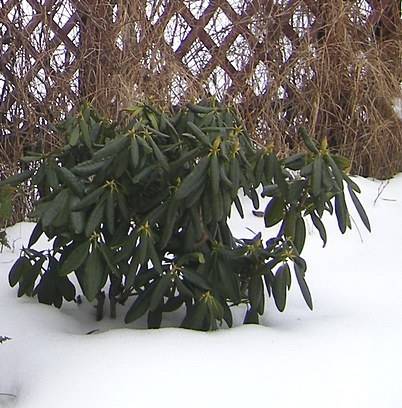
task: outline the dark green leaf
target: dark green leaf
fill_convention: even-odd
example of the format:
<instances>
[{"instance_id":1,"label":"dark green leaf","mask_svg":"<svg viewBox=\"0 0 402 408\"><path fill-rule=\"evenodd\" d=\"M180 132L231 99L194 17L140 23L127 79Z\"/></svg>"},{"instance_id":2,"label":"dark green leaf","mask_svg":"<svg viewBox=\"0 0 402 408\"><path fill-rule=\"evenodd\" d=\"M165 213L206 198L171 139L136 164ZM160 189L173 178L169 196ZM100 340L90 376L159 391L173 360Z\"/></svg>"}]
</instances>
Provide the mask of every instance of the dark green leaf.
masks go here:
<instances>
[{"instance_id":1,"label":"dark green leaf","mask_svg":"<svg viewBox=\"0 0 402 408\"><path fill-rule=\"evenodd\" d=\"M36 261L36 263L29 268L25 269L19 281L19 285L18 292L17 296L20 297L24 295L32 296L33 289L35 282L40 274L41 270L44 260L43 259Z\"/></svg>"},{"instance_id":2,"label":"dark green leaf","mask_svg":"<svg viewBox=\"0 0 402 408\"><path fill-rule=\"evenodd\" d=\"M106 197L104 196L100 198L100 199L90 214L86 224L84 232L86 237L90 237L93 233L98 228L101 223L103 219L103 215L105 210L105 205Z\"/></svg>"},{"instance_id":3,"label":"dark green leaf","mask_svg":"<svg viewBox=\"0 0 402 408\"><path fill-rule=\"evenodd\" d=\"M55 197L54 199L47 204L46 210L41 220L44 229L51 225L57 216L63 209L65 204L68 199L69 194L68 190L61 190Z\"/></svg>"},{"instance_id":4,"label":"dark green leaf","mask_svg":"<svg viewBox=\"0 0 402 408\"><path fill-rule=\"evenodd\" d=\"M100 251L94 248L93 250L86 259L84 265L84 272L82 280L82 288L85 296L89 302L92 302L96 297L98 293L102 288L105 283L105 270Z\"/></svg>"},{"instance_id":5,"label":"dark green leaf","mask_svg":"<svg viewBox=\"0 0 402 408\"><path fill-rule=\"evenodd\" d=\"M198 162L190 174L187 177L186 176L176 192L175 197L178 201L179 200L183 199L200 187L205 180L207 176L207 170L209 166L210 162L210 156L205 156Z\"/></svg>"},{"instance_id":6,"label":"dark green leaf","mask_svg":"<svg viewBox=\"0 0 402 408\"><path fill-rule=\"evenodd\" d=\"M89 253L90 243L89 239L83 242L75 246L75 247L62 263L59 269L59 276L65 276L72 272L77 270L86 260Z\"/></svg>"},{"instance_id":7,"label":"dark green leaf","mask_svg":"<svg viewBox=\"0 0 402 408\"><path fill-rule=\"evenodd\" d=\"M346 233L345 232L349 224L349 215L343 192L342 192L335 195L335 211L338 223L339 228L342 233Z\"/></svg>"},{"instance_id":8,"label":"dark green leaf","mask_svg":"<svg viewBox=\"0 0 402 408\"><path fill-rule=\"evenodd\" d=\"M226 297L235 303L239 303L241 299L240 289L240 285L238 275L234 273L232 265L230 263L222 261L218 261L218 263L216 266L217 271L222 284L222 290L221 288L222 293L226 295Z\"/></svg>"},{"instance_id":9,"label":"dark green leaf","mask_svg":"<svg viewBox=\"0 0 402 408\"><path fill-rule=\"evenodd\" d=\"M171 171L170 170L170 167L165 156L160 149L151 136L149 139L151 144L152 149L156 159L163 169L167 172Z\"/></svg>"},{"instance_id":10,"label":"dark green leaf","mask_svg":"<svg viewBox=\"0 0 402 408\"><path fill-rule=\"evenodd\" d=\"M289 203L295 205L299 203L303 200L303 196L304 190L306 186L306 180L301 179L303 180L296 180L289 184L289 188L288 192L287 199Z\"/></svg>"},{"instance_id":11,"label":"dark green leaf","mask_svg":"<svg viewBox=\"0 0 402 408\"><path fill-rule=\"evenodd\" d=\"M313 212L310 214L313 224L318 231L323 242L323 246L325 247L327 240L327 236L325 227L320 218Z\"/></svg>"},{"instance_id":12,"label":"dark green leaf","mask_svg":"<svg viewBox=\"0 0 402 408\"><path fill-rule=\"evenodd\" d=\"M207 320L209 316L209 311L208 306L206 302L201 300L202 301L197 301L189 308L185 317L180 327L196 330L208 330L210 327L210 322Z\"/></svg>"},{"instance_id":13,"label":"dark green leaf","mask_svg":"<svg viewBox=\"0 0 402 408\"><path fill-rule=\"evenodd\" d=\"M182 296L190 298L194 298L195 295L193 291L187 286L186 282L177 277L175 280L176 285L178 290Z\"/></svg>"},{"instance_id":14,"label":"dark green leaf","mask_svg":"<svg viewBox=\"0 0 402 408\"><path fill-rule=\"evenodd\" d=\"M224 309L222 305L215 297L211 296L210 296L207 302L208 307L212 318L222 322L222 321L224 317Z\"/></svg>"},{"instance_id":15,"label":"dark green leaf","mask_svg":"<svg viewBox=\"0 0 402 408\"><path fill-rule=\"evenodd\" d=\"M285 309L286 304L287 290L289 279L290 272L288 264L285 263L279 267L275 275L274 284L273 283L272 291L277 309L281 312Z\"/></svg>"},{"instance_id":16,"label":"dark green leaf","mask_svg":"<svg viewBox=\"0 0 402 408\"><path fill-rule=\"evenodd\" d=\"M354 192L352 188L348 183L348 190L357 211L363 223L369 232L370 230L371 232L371 228L369 220L367 215L355 192Z\"/></svg>"},{"instance_id":17,"label":"dark green leaf","mask_svg":"<svg viewBox=\"0 0 402 408\"><path fill-rule=\"evenodd\" d=\"M117 268L113 257L114 253L113 251L108 244L104 243L105 242L100 242L100 250L102 254L104 259L105 259L108 266L113 273L114 275L119 276L120 274L118 269Z\"/></svg>"},{"instance_id":18,"label":"dark green leaf","mask_svg":"<svg viewBox=\"0 0 402 408\"><path fill-rule=\"evenodd\" d=\"M105 214L106 226L111 235L114 235L115 231L115 204L114 195L113 191L110 191L107 196L107 198L105 208Z\"/></svg>"},{"instance_id":19,"label":"dark green leaf","mask_svg":"<svg viewBox=\"0 0 402 408\"><path fill-rule=\"evenodd\" d=\"M280 195L279 197L273 197L268 204L265 210L264 217L265 225L267 228L277 224L279 222L283 219L285 214L284 210L284 206L285 204L283 199Z\"/></svg>"},{"instance_id":20,"label":"dark green leaf","mask_svg":"<svg viewBox=\"0 0 402 408\"><path fill-rule=\"evenodd\" d=\"M306 303L311 310L313 310L313 304L311 294L304 277L304 272L301 271L297 263L295 263L295 272L297 280L298 283L304 299Z\"/></svg>"},{"instance_id":21,"label":"dark green leaf","mask_svg":"<svg viewBox=\"0 0 402 408\"><path fill-rule=\"evenodd\" d=\"M131 323L135 321L145 314L148 309L149 311L150 301L151 303L152 294L155 288L155 285L151 285L146 288L144 292L139 293L136 299L128 311L126 315L124 320L126 324Z\"/></svg>"},{"instance_id":22,"label":"dark green leaf","mask_svg":"<svg viewBox=\"0 0 402 408\"><path fill-rule=\"evenodd\" d=\"M147 317L147 325L149 329L156 329L160 328L162 321L162 309L160 308L153 311L149 311Z\"/></svg>"},{"instance_id":23,"label":"dark green leaf","mask_svg":"<svg viewBox=\"0 0 402 408\"><path fill-rule=\"evenodd\" d=\"M162 267L161 260L160 260L155 248L154 242L153 242L152 238L148 238L147 254L148 256L153 265L157 272L161 274L162 272Z\"/></svg>"},{"instance_id":24,"label":"dark green leaf","mask_svg":"<svg viewBox=\"0 0 402 408\"><path fill-rule=\"evenodd\" d=\"M166 294L172 283L170 274L165 274L158 280L155 288L153 291L150 303L149 310L151 311L155 311L163 302L164 297Z\"/></svg>"},{"instance_id":25,"label":"dark green leaf","mask_svg":"<svg viewBox=\"0 0 402 408\"><path fill-rule=\"evenodd\" d=\"M314 159L313 166L313 170L311 176L311 191L313 196L316 197L321 193L321 188L323 171L322 169L323 165L323 161L321 156L317 155Z\"/></svg>"},{"instance_id":26,"label":"dark green leaf","mask_svg":"<svg viewBox=\"0 0 402 408\"><path fill-rule=\"evenodd\" d=\"M306 229L304 220L302 216L301 216L299 212L296 217L295 232L295 234L293 238L293 242L295 246L299 253L301 253L303 249L305 243L306 235Z\"/></svg>"},{"instance_id":27,"label":"dark green leaf","mask_svg":"<svg viewBox=\"0 0 402 408\"><path fill-rule=\"evenodd\" d=\"M204 277L188 268L182 268L182 272L184 279L195 285L195 286L199 288L208 290L211 289L210 285Z\"/></svg>"},{"instance_id":28,"label":"dark green leaf","mask_svg":"<svg viewBox=\"0 0 402 408\"><path fill-rule=\"evenodd\" d=\"M312 153L317 154L319 153L317 148L308 134L305 128L301 128L299 131L300 134L308 150L310 150Z\"/></svg>"},{"instance_id":29,"label":"dark green leaf","mask_svg":"<svg viewBox=\"0 0 402 408\"><path fill-rule=\"evenodd\" d=\"M76 291L75 287L67 277L60 277L56 279L56 285L57 289L64 298L68 301L72 301L74 300L76 295Z\"/></svg>"},{"instance_id":30,"label":"dark green leaf","mask_svg":"<svg viewBox=\"0 0 402 408\"><path fill-rule=\"evenodd\" d=\"M32 247L38 240L43 233L42 225L40 221L35 225L35 226L32 232L29 240L28 247Z\"/></svg>"},{"instance_id":31,"label":"dark green leaf","mask_svg":"<svg viewBox=\"0 0 402 408\"><path fill-rule=\"evenodd\" d=\"M126 171L128 171L130 156L130 151L126 149L119 153L117 157L114 159L113 164L113 175L115 179L118 179L122 177Z\"/></svg>"},{"instance_id":32,"label":"dark green leaf","mask_svg":"<svg viewBox=\"0 0 402 408\"><path fill-rule=\"evenodd\" d=\"M72 146L76 146L78 143L80 134L80 130L78 126L74 126L69 134L67 134L69 144Z\"/></svg>"},{"instance_id":33,"label":"dark green leaf","mask_svg":"<svg viewBox=\"0 0 402 408\"><path fill-rule=\"evenodd\" d=\"M281 162L283 166L292 170L300 170L305 164L307 155L303 152L304 153L298 153L290 155Z\"/></svg>"},{"instance_id":34,"label":"dark green leaf","mask_svg":"<svg viewBox=\"0 0 402 408\"><path fill-rule=\"evenodd\" d=\"M160 247L163 249L167 246L172 236L174 228L177 218L177 203L175 199L171 198L167 206L165 221L165 225L164 225L161 238Z\"/></svg>"},{"instance_id":35,"label":"dark green leaf","mask_svg":"<svg viewBox=\"0 0 402 408\"><path fill-rule=\"evenodd\" d=\"M219 168L218 158L216 153L212 153L210 158L209 175L209 176L211 187L212 194L218 194L219 190L220 179Z\"/></svg>"},{"instance_id":36,"label":"dark green leaf","mask_svg":"<svg viewBox=\"0 0 402 408\"><path fill-rule=\"evenodd\" d=\"M15 174L11 176L6 179L0 181L0 186L7 185L15 186L20 184L28 179L34 174L34 170L28 170L30 171L26 171L19 173Z\"/></svg>"},{"instance_id":37,"label":"dark green leaf","mask_svg":"<svg viewBox=\"0 0 402 408\"><path fill-rule=\"evenodd\" d=\"M71 210L74 211L78 211L86 208L96 202L97 202L100 196L105 190L105 186L102 186L97 188L88 194L77 203L76 205L72 206Z\"/></svg>"},{"instance_id":38,"label":"dark green leaf","mask_svg":"<svg viewBox=\"0 0 402 408\"><path fill-rule=\"evenodd\" d=\"M73 168L71 170L72 173L78 176L84 177L93 175L97 173L102 169L105 167L106 169L111 163L111 159L100 159L98 160L92 159L85 162L82 162Z\"/></svg>"},{"instance_id":39,"label":"dark green leaf","mask_svg":"<svg viewBox=\"0 0 402 408\"><path fill-rule=\"evenodd\" d=\"M207 135L192 122L187 122L187 125L190 129L192 133L200 142L206 146L210 146L210 141Z\"/></svg>"},{"instance_id":40,"label":"dark green leaf","mask_svg":"<svg viewBox=\"0 0 402 408\"><path fill-rule=\"evenodd\" d=\"M330 156L329 154L324 156L324 161L331 167L333 176L334 176L336 182L336 186L337 186L339 190L343 191L343 174L342 170L340 170L338 166L333 159L331 155Z\"/></svg>"},{"instance_id":41,"label":"dark green leaf","mask_svg":"<svg viewBox=\"0 0 402 408\"><path fill-rule=\"evenodd\" d=\"M244 218L244 213L241 202L238 196L236 195L234 199L234 203L237 210L239 214L242 219Z\"/></svg>"},{"instance_id":42,"label":"dark green leaf","mask_svg":"<svg viewBox=\"0 0 402 408\"><path fill-rule=\"evenodd\" d=\"M297 208L294 206L290 206L290 207L286 212L286 214L283 222L284 224L284 232L285 236L293 240L295 236L296 229L297 215Z\"/></svg>"},{"instance_id":43,"label":"dark green leaf","mask_svg":"<svg viewBox=\"0 0 402 408\"><path fill-rule=\"evenodd\" d=\"M127 136L125 136L118 139L114 139L112 140L103 147L94 153L93 157L93 161L98 161L105 158L109 156L113 156L117 154L125 148L127 143L129 139Z\"/></svg>"},{"instance_id":44,"label":"dark green leaf","mask_svg":"<svg viewBox=\"0 0 402 408\"><path fill-rule=\"evenodd\" d=\"M262 278L261 276L252 276L249 285L248 294L251 306L253 309L257 310L259 314L262 314L264 310L264 288Z\"/></svg>"},{"instance_id":45,"label":"dark green leaf","mask_svg":"<svg viewBox=\"0 0 402 408\"><path fill-rule=\"evenodd\" d=\"M32 269L32 265L30 261L25 256L21 256L14 264L11 269L8 277L10 286L13 287L20 281L21 277L25 274L31 269Z\"/></svg>"},{"instance_id":46,"label":"dark green leaf","mask_svg":"<svg viewBox=\"0 0 402 408\"><path fill-rule=\"evenodd\" d=\"M84 195L84 186L76 176L68 169L64 167L57 166L56 171L61 181L65 183L67 187L69 187L78 197L82 198Z\"/></svg>"},{"instance_id":47,"label":"dark green leaf","mask_svg":"<svg viewBox=\"0 0 402 408\"><path fill-rule=\"evenodd\" d=\"M259 324L259 315L256 309L255 309L251 307L247 312L244 320L244 324Z\"/></svg>"},{"instance_id":48,"label":"dark green leaf","mask_svg":"<svg viewBox=\"0 0 402 408\"><path fill-rule=\"evenodd\" d=\"M131 161L135 169L136 167L137 169L139 162L139 148L136 134L131 137L130 146Z\"/></svg>"}]
</instances>

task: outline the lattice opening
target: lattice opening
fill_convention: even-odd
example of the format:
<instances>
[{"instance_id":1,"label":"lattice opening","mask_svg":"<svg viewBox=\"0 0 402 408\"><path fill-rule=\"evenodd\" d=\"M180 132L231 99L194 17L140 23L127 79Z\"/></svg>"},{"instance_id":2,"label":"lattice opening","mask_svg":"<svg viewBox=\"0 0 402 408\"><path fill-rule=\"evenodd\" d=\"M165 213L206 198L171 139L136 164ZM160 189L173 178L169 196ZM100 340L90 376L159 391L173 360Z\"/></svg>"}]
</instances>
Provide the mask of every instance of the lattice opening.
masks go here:
<instances>
[{"instance_id":1,"label":"lattice opening","mask_svg":"<svg viewBox=\"0 0 402 408\"><path fill-rule=\"evenodd\" d=\"M150 24L154 25L157 24L165 12L169 4L169 1L157 0L154 0L150 1L146 1L145 9L146 13L146 16ZM137 7L140 7L144 5L142 5L137 5Z\"/></svg>"},{"instance_id":2,"label":"lattice opening","mask_svg":"<svg viewBox=\"0 0 402 408\"><path fill-rule=\"evenodd\" d=\"M216 45L216 46L220 47L232 29L233 28L233 24L226 14L222 10L221 8L218 8L213 15L205 27L205 29L209 36Z\"/></svg>"},{"instance_id":3,"label":"lattice opening","mask_svg":"<svg viewBox=\"0 0 402 408\"><path fill-rule=\"evenodd\" d=\"M182 42L188 35L191 31L191 28L184 18L181 14L176 13L168 22L164 31L164 37L168 45L172 47L173 51L177 51L180 46Z\"/></svg>"},{"instance_id":4,"label":"lattice opening","mask_svg":"<svg viewBox=\"0 0 402 408\"><path fill-rule=\"evenodd\" d=\"M199 75L203 70L211 59L212 55L204 44L197 38L192 44L188 52L183 56L182 60L188 68L193 75Z\"/></svg>"},{"instance_id":5,"label":"lattice opening","mask_svg":"<svg viewBox=\"0 0 402 408\"><path fill-rule=\"evenodd\" d=\"M303 2L297 6L293 12L289 17L288 21L290 25L293 29L295 33L297 33L298 37L301 38L309 34L309 30L315 24L316 20L316 16L304 2Z\"/></svg>"},{"instance_id":6,"label":"lattice opening","mask_svg":"<svg viewBox=\"0 0 402 408\"><path fill-rule=\"evenodd\" d=\"M236 70L240 71L247 65L250 60L252 55L252 51L248 42L244 36L240 34L236 38L228 49L227 54L227 59Z\"/></svg>"},{"instance_id":7,"label":"lattice opening","mask_svg":"<svg viewBox=\"0 0 402 408\"><path fill-rule=\"evenodd\" d=\"M71 52L63 42L55 48L53 52L49 57L49 64L50 68L56 71L64 71L69 68L69 66L73 64L76 59L75 53Z\"/></svg>"},{"instance_id":8,"label":"lattice opening","mask_svg":"<svg viewBox=\"0 0 402 408\"><path fill-rule=\"evenodd\" d=\"M193 16L197 19L199 19L203 14L208 7L210 3L209 1L201 0L187 0L183 1L183 3L189 10Z\"/></svg>"},{"instance_id":9,"label":"lattice opening","mask_svg":"<svg viewBox=\"0 0 402 408\"><path fill-rule=\"evenodd\" d=\"M161 105L182 103L192 97L199 99L209 93L238 104L251 134L259 140L274 141L280 149L297 148L296 136L297 127L307 123L310 132L319 139L324 132L333 136L333 145L354 158L355 170L372 169L373 162L386 161L382 168L394 169L400 165L402 147L396 142L402 138L400 122L393 112L392 101L401 95L402 30L396 2L324 0L210 0L119 0L111 2L100 0L0 0L0 154L11 158L10 143L4 142L6 135L14 134L19 146L23 145L38 123L45 123L50 111L55 120L61 117L83 97L87 97L101 111L110 116L116 116L120 108L134 98L152 98ZM44 130L41 145L54 142ZM350 144L340 145L338 133ZM386 148L378 149L380 141L387 144Z\"/></svg>"},{"instance_id":10,"label":"lattice opening","mask_svg":"<svg viewBox=\"0 0 402 408\"><path fill-rule=\"evenodd\" d=\"M14 26L17 30L22 31L22 29L27 27L31 22L36 12L27 0L23 0L14 5L7 14L8 20L13 23Z\"/></svg>"},{"instance_id":11,"label":"lattice opening","mask_svg":"<svg viewBox=\"0 0 402 408\"><path fill-rule=\"evenodd\" d=\"M251 77L248 81L248 83L251 88L256 96L260 96L265 94L268 90L269 82L269 72L267 67L264 62L260 61L254 68L252 71Z\"/></svg>"},{"instance_id":12,"label":"lattice opening","mask_svg":"<svg viewBox=\"0 0 402 408\"><path fill-rule=\"evenodd\" d=\"M218 99L224 99L229 89L232 85L232 81L230 77L222 67L218 66L213 69L208 79L208 83L207 87L208 91L211 95L215 95Z\"/></svg>"},{"instance_id":13,"label":"lattice opening","mask_svg":"<svg viewBox=\"0 0 402 408\"><path fill-rule=\"evenodd\" d=\"M230 6L238 15L242 15L242 14L244 11L248 2L247 0L228 0L226 1Z\"/></svg>"},{"instance_id":14,"label":"lattice opening","mask_svg":"<svg viewBox=\"0 0 402 408\"><path fill-rule=\"evenodd\" d=\"M75 12L75 11L71 4L67 1L58 1L52 9L51 15L54 22L61 27L65 25L65 24L70 18L74 16Z\"/></svg>"},{"instance_id":15,"label":"lattice opening","mask_svg":"<svg viewBox=\"0 0 402 408\"><path fill-rule=\"evenodd\" d=\"M171 84L169 88L169 95L171 99L174 106L179 105L182 101L183 98L188 90L189 87L186 79L182 76L178 75L174 75L172 79Z\"/></svg>"}]
</instances>

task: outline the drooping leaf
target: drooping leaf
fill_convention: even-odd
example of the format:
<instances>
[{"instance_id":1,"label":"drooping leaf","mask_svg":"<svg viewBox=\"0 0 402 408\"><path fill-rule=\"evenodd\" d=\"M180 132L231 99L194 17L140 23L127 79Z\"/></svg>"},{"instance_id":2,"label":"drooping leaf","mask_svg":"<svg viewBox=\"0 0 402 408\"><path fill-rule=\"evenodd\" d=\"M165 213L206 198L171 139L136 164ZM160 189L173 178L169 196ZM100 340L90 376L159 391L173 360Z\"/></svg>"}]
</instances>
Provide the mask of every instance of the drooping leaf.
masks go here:
<instances>
[{"instance_id":1,"label":"drooping leaf","mask_svg":"<svg viewBox=\"0 0 402 408\"><path fill-rule=\"evenodd\" d=\"M264 303L264 288L262 278L261 276L253 276L250 280L248 292L248 295L250 302L252 308L258 311L259 315L263 313Z\"/></svg>"},{"instance_id":2,"label":"drooping leaf","mask_svg":"<svg viewBox=\"0 0 402 408\"><path fill-rule=\"evenodd\" d=\"M275 225L283 219L285 214L284 209L284 199L280 196L276 197L273 197L268 204L265 210L264 217L265 225L267 228Z\"/></svg>"},{"instance_id":3,"label":"drooping leaf","mask_svg":"<svg viewBox=\"0 0 402 408\"><path fill-rule=\"evenodd\" d=\"M256 309L255 309L251 307L247 312L243 323L246 324L259 324L259 315Z\"/></svg>"},{"instance_id":4,"label":"drooping leaf","mask_svg":"<svg viewBox=\"0 0 402 408\"><path fill-rule=\"evenodd\" d=\"M103 147L95 152L93 156L93 160L94 162L99 161L107 157L116 155L125 148L129 140L130 139L126 136L122 136L124 137L114 139L109 142ZM80 169L80 166L76 166L79 167Z\"/></svg>"},{"instance_id":5,"label":"drooping leaf","mask_svg":"<svg viewBox=\"0 0 402 408\"><path fill-rule=\"evenodd\" d=\"M319 217L313 212L310 214L313 224L318 231L321 238L323 242L323 247L325 247L327 240L327 235L325 227L323 223Z\"/></svg>"},{"instance_id":6,"label":"drooping leaf","mask_svg":"<svg viewBox=\"0 0 402 408\"><path fill-rule=\"evenodd\" d=\"M97 230L103 219L104 212L105 212L106 197L104 194L99 200L90 214L87 220L84 231L86 237L90 237L93 233L96 229Z\"/></svg>"},{"instance_id":7,"label":"drooping leaf","mask_svg":"<svg viewBox=\"0 0 402 408\"><path fill-rule=\"evenodd\" d=\"M87 240L75 246L75 247L71 252L61 264L59 270L59 276L65 276L72 272L77 270L86 260L89 254L90 245L90 241Z\"/></svg>"},{"instance_id":8,"label":"drooping leaf","mask_svg":"<svg viewBox=\"0 0 402 408\"><path fill-rule=\"evenodd\" d=\"M154 290L153 291L150 303L149 309L151 312L156 310L163 302L163 299L168 289L171 285L172 284L171 277L169 274L164 274L158 281Z\"/></svg>"},{"instance_id":9,"label":"drooping leaf","mask_svg":"<svg viewBox=\"0 0 402 408\"><path fill-rule=\"evenodd\" d=\"M210 156L205 156L199 161L192 171L183 181L180 185L176 193L175 198L179 200L183 199L197 189L201 187L202 183L205 181L207 174L207 170L209 166L210 162Z\"/></svg>"},{"instance_id":10,"label":"drooping leaf","mask_svg":"<svg viewBox=\"0 0 402 408\"><path fill-rule=\"evenodd\" d=\"M43 259L37 261L32 265L29 268L25 269L19 281L19 286L17 296L20 297L24 295L32 296L35 283L41 271L42 266L44 261Z\"/></svg>"},{"instance_id":11,"label":"drooping leaf","mask_svg":"<svg viewBox=\"0 0 402 408\"><path fill-rule=\"evenodd\" d=\"M31 247L36 243L43 233L43 230L41 222L39 220L35 226L32 232L28 243L28 247Z\"/></svg>"},{"instance_id":12,"label":"drooping leaf","mask_svg":"<svg viewBox=\"0 0 402 408\"><path fill-rule=\"evenodd\" d=\"M64 182L74 193L76 195L81 198L84 196L84 186L81 182L78 177L73 174L70 170L65 167L56 166L56 171L58 175L62 182Z\"/></svg>"},{"instance_id":13,"label":"drooping leaf","mask_svg":"<svg viewBox=\"0 0 402 408\"><path fill-rule=\"evenodd\" d=\"M297 281L298 283L304 299L306 303L311 310L313 310L313 304L311 294L304 277L304 273L303 268L300 267L300 263L295 262L294 264L294 268L296 276Z\"/></svg>"},{"instance_id":14,"label":"drooping leaf","mask_svg":"<svg viewBox=\"0 0 402 408\"><path fill-rule=\"evenodd\" d=\"M53 199L53 200L48 203L45 211L41 221L44 229L50 226L57 216L63 209L65 204L68 199L69 194L68 190L61 190Z\"/></svg>"},{"instance_id":15,"label":"drooping leaf","mask_svg":"<svg viewBox=\"0 0 402 408\"><path fill-rule=\"evenodd\" d=\"M25 171L18 173L17 173L3 180L0 180L0 187L6 185L16 186L27 180L34 174L34 170L27 170L29 171Z\"/></svg>"},{"instance_id":16,"label":"drooping leaf","mask_svg":"<svg viewBox=\"0 0 402 408\"><path fill-rule=\"evenodd\" d=\"M9 283L11 287L14 287L20 280L23 275L29 271L32 267L32 265L28 258L24 257L26 256L21 256L14 264L11 269L9 273Z\"/></svg>"},{"instance_id":17,"label":"drooping leaf","mask_svg":"<svg viewBox=\"0 0 402 408\"><path fill-rule=\"evenodd\" d=\"M363 223L367 229L367 230L371 232L371 229L370 222L366 213L362 205L352 187L348 184L348 190L351 197L353 203Z\"/></svg>"},{"instance_id":18,"label":"drooping leaf","mask_svg":"<svg viewBox=\"0 0 402 408\"><path fill-rule=\"evenodd\" d=\"M82 281L82 288L85 296L89 302L92 302L96 297L99 292L105 284L106 277L104 264L102 261L102 257L100 251L96 249L93 249L86 259L84 265L84 271Z\"/></svg>"},{"instance_id":19,"label":"drooping leaf","mask_svg":"<svg viewBox=\"0 0 402 408\"><path fill-rule=\"evenodd\" d=\"M206 302L202 300L196 301L193 305L188 308L186 315L181 324L181 327L184 328L196 330L209 330L210 326L210 318L208 306Z\"/></svg>"},{"instance_id":20,"label":"drooping leaf","mask_svg":"<svg viewBox=\"0 0 402 408\"><path fill-rule=\"evenodd\" d=\"M311 176L311 189L313 196L318 197L321 192L321 188L323 173L323 161L322 157L318 155L314 159L313 166L313 170Z\"/></svg>"},{"instance_id":21,"label":"drooping leaf","mask_svg":"<svg viewBox=\"0 0 402 408\"><path fill-rule=\"evenodd\" d=\"M149 308L153 292L155 288L155 285L149 285L143 292L139 293L136 299L132 305L127 312L124 320L126 324L131 323L135 321L145 314Z\"/></svg>"},{"instance_id":22,"label":"drooping leaf","mask_svg":"<svg viewBox=\"0 0 402 408\"><path fill-rule=\"evenodd\" d=\"M290 273L289 266L287 263L283 263L278 269L275 275L274 283L272 289L273 295L277 309L281 312L285 309L286 304L287 292L288 285Z\"/></svg>"},{"instance_id":23,"label":"drooping leaf","mask_svg":"<svg viewBox=\"0 0 402 408\"><path fill-rule=\"evenodd\" d=\"M343 192L341 192L335 195L335 211L338 223L339 228L342 233L346 233L345 232L350 222L349 219L349 215L345 199Z\"/></svg>"},{"instance_id":24,"label":"drooping leaf","mask_svg":"<svg viewBox=\"0 0 402 408\"><path fill-rule=\"evenodd\" d=\"M182 268L181 270L184 278L188 281L193 284L197 287L203 289L204 289L208 290L212 288L205 278L198 273L197 273L193 271L188 268Z\"/></svg>"},{"instance_id":25,"label":"drooping leaf","mask_svg":"<svg viewBox=\"0 0 402 408\"><path fill-rule=\"evenodd\" d=\"M68 301L72 301L74 300L76 295L76 291L75 287L71 281L66 277L60 277L56 279L56 285L57 289L63 297L64 299Z\"/></svg>"}]
</instances>

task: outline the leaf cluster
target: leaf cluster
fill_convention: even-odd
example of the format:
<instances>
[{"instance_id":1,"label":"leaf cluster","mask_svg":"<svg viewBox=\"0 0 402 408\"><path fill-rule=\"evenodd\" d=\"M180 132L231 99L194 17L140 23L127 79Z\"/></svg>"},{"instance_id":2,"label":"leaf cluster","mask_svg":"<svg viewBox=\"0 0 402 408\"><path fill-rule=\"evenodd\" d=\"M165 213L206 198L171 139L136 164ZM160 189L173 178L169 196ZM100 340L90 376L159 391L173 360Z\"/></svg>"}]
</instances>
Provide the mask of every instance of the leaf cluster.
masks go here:
<instances>
[{"instance_id":1,"label":"leaf cluster","mask_svg":"<svg viewBox=\"0 0 402 408\"><path fill-rule=\"evenodd\" d=\"M335 213L342 233L351 225L343 188L345 184L366 227L371 227L356 194L360 190L344 171L349 165L346 158L331 155L324 144L318 149L304 130L300 130L307 150L279 160L271 147L257 147L250 139L235 111L213 100L202 100L171 112L159 109L151 104L137 103L121 112L120 118L116 123L103 118L87 103L52 129L65 135L65 146L45 155L31 153L21 159L31 168L2 182L12 186L28 180L37 189L39 197L30 216L37 221L28 245L10 271L9 282L11 286L19 285L18 295L38 296L40 302L61 307L63 300L71 301L76 298L76 288L71 279L74 274L82 291L89 302L99 300L97 317L102 318L102 306L107 288L112 318L116 313L116 305L131 302L125 317L125 323L132 323L146 314L149 328L161 327L163 314L182 308L183 313L182 327L201 330L216 329L223 321L230 327L233 323L231 306L247 304L245 323L256 323L264 312L266 295L273 297L277 308L283 312L293 275L309 308L314 308L305 277L307 266L301 255L306 235L305 218L310 216L325 245L327 238L322 218L324 212ZM233 236L227 221L235 208L244 217L239 193L247 196L257 210L261 186L262 196L271 197L264 213L265 227L280 224L278 234L264 243L260 232L252 239L238 239ZM42 234L53 240L52 249L45 251L35 251L34 245Z\"/></svg>"}]
</instances>

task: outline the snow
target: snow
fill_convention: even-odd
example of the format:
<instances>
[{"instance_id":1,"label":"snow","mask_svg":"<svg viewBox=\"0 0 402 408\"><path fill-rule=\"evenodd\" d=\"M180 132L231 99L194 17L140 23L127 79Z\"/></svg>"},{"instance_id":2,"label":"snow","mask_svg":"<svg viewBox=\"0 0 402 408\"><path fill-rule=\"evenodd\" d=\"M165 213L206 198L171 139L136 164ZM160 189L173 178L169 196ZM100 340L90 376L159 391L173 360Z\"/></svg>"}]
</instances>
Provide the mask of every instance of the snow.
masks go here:
<instances>
[{"instance_id":1,"label":"snow","mask_svg":"<svg viewBox=\"0 0 402 408\"><path fill-rule=\"evenodd\" d=\"M358 178L362 193L360 197L372 224L372 233L367 233L356 214L354 228L343 236L337 229L336 218L326 218L329 242L323 249L318 233L310 226L304 256L308 265L307 280L313 296L314 308L313 313L305 305L297 285L292 286L285 311L279 314L270 298L260 325L241 325L244 308L235 313L235 328L205 333L167 327L159 330L144 330L144 323L126 326L122 323L123 309L116 320L95 321L92 305L65 304L61 310L38 303L36 299L17 298L15 289L8 286L8 273L22 245L26 244L33 224L20 223L7 230L13 250L4 249L0 255L0 335L12 338L0 345L0 392L14 395L0 395L0 407L36 408L105 407L213 407L270 406L276 408L333 407L402 408L402 272L400 262L402 219L402 173L387 182ZM234 215L231 221L236 237L250 237L262 228L263 219L251 215L251 205L246 204L246 220L241 221ZM168 326L178 324L175 316L169 318ZM265 230L266 239L271 235Z\"/></svg>"}]
</instances>

